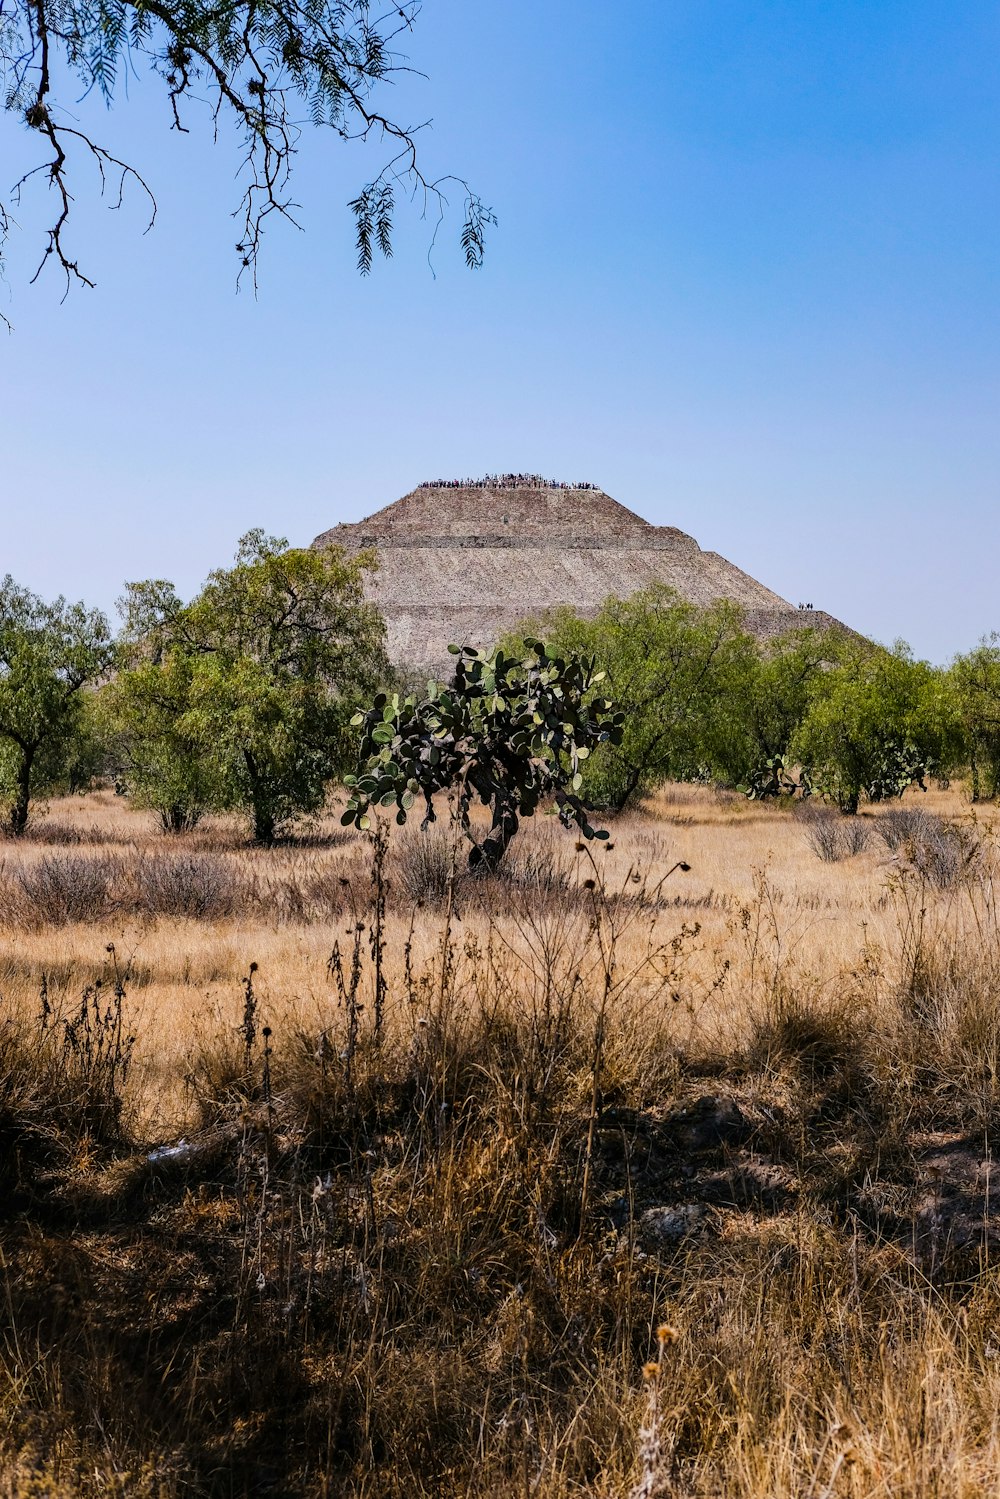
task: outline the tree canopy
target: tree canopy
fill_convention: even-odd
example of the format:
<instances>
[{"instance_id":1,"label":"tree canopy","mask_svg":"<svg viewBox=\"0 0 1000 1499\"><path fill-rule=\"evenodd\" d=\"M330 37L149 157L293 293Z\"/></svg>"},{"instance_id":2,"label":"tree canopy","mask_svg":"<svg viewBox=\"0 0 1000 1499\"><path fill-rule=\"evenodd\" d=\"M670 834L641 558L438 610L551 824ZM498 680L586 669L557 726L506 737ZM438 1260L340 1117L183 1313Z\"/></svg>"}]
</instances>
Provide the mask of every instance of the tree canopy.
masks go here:
<instances>
[{"instance_id":1,"label":"tree canopy","mask_svg":"<svg viewBox=\"0 0 1000 1499\"><path fill-rule=\"evenodd\" d=\"M716 777L741 787L753 798L787 792L799 786L788 763L788 749L812 702L820 673L834 668L845 647L843 631L806 627L752 645L740 653L727 677L726 692L707 721L703 735L704 759Z\"/></svg>"},{"instance_id":2,"label":"tree canopy","mask_svg":"<svg viewBox=\"0 0 1000 1499\"><path fill-rule=\"evenodd\" d=\"M954 693L966 740L965 755L969 765L971 800L1000 795L1000 636L993 634L983 639L972 651L955 657L948 674L949 682Z\"/></svg>"},{"instance_id":3,"label":"tree canopy","mask_svg":"<svg viewBox=\"0 0 1000 1499\"><path fill-rule=\"evenodd\" d=\"M68 765L82 712L81 693L84 687L95 682L108 667L112 652L108 622L102 613L60 598L50 604L20 586L8 575L0 585L0 796L6 805L8 828L17 836L27 827L32 796L57 781Z\"/></svg>"},{"instance_id":4,"label":"tree canopy","mask_svg":"<svg viewBox=\"0 0 1000 1499\"><path fill-rule=\"evenodd\" d=\"M586 763L583 788L589 804L620 809L666 780L704 779L742 788L750 797L815 793L853 814L863 797L874 802L897 796L933 769L940 774L967 763L971 743L981 782L992 785L993 754L1000 741L1000 649L988 641L945 673L915 659L902 643L890 651L838 629L802 628L763 642L748 633L741 610L725 600L699 607L658 584L624 599L610 597L591 619L566 608L550 612L541 623L551 651L587 652L606 670L608 690L624 714L621 734Z\"/></svg>"},{"instance_id":5,"label":"tree canopy","mask_svg":"<svg viewBox=\"0 0 1000 1499\"><path fill-rule=\"evenodd\" d=\"M923 785L927 772L945 767L962 753L962 733L956 702L943 673L914 657L907 646L899 641L891 651L864 642L846 647L836 668L816 674L807 712L790 741L790 755L803 767L813 789L847 813L856 813L863 794L872 803L899 796L912 784Z\"/></svg>"},{"instance_id":6,"label":"tree canopy","mask_svg":"<svg viewBox=\"0 0 1000 1499\"><path fill-rule=\"evenodd\" d=\"M346 770L352 749L347 725L357 702L367 699L389 675L382 615L363 597L364 578L375 562L371 552L348 557L339 549L292 549L257 530L242 538L234 567L213 572L198 597L184 606L170 585L158 580L131 585L124 601L123 670L106 690L109 715L124 745L124 781L140 800L155 808L168 828L188 826L203 806L245 811L251 818L255 841L269 843L287 822L321 807L329 781Z\"/></svg>"},{"instance_id":7,"label":"tree canopy","mask_svg":"<svg viewBox=\"0 0 1000 1499\"><path fill-rule=\"evenodd\" d=\"M60 268L67 284L94 285L69 242L69 226L83 168L116 206L130 189L147 199L151 225L156 216L155 190L136 164L118 158L90 134L76 113L81 94L98 93L110 107L125 95L125 75L151 74L162 87L171 128L186 132L197 126L215 139L220 127L234 127L240 142L243 195L236 209L240 271L254 275L264 229L273 216L295 220L290 181L293 158L305 123L330 128L340 139L379 142L383 148L380 168L349 204L355 220L359 270L369 272L375 253L390 256L398 192L443 212L450 190L461 195L464 207L460 241L469 267L482 264L485 231L495 216L462 178L426 176L417 145L419 129L385 114L381 100L396 74L408 70L401 48L419 16L419 0L400 0L373 15L366 0L237 0L221 7L210 0L10 0L0 8L0 61L6 109L26 125L31 142L7 207L0 200L0 241L10 228L10 211L33 184L45 185L53 196L53 210L36 277L50 260Z\"/></svg>"},{"instance_id":8,"label":"tree canopy","mask_svg":"<svg viewBox=\"0 0 1000 1499\"><path fill-rule=\"evenodd\" d=\"M554 650L579 652L595 658L607 675L608 690L623 713L622 734L587 767L587 794L593 803L620 809L666 778L689 779L706 767L708 726L718 718L718 707L733 696L733 682L756 647L743 628L740 610L726 602L703 609L684 601L668 586L656 584L625 599L610 597L594 617L586 620L568 608L551 611L538 626Z\"/></svg>"}]
</instances>

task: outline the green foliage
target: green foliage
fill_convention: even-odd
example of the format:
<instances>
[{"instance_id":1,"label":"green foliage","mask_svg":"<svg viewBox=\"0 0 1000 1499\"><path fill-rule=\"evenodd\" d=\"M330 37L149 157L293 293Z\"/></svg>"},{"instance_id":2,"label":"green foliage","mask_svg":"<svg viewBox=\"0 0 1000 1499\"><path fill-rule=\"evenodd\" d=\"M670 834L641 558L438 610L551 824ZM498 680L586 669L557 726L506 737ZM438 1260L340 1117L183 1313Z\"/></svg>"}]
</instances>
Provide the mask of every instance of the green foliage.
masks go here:
<instances>
[{"instance_id":1,"label":"green foliage","mask_svg":"<svg viewBox=\"0 0 1000 1499\"><path fill-rule=\"evenodd\" d=\"M749 800L764 800L781 796L810 795L812 788L809 779L794 763L788 754L772 756L753 765L750 769L745 783L739 787Z\"/></svg>"},{"instance_id":2,"label":"green foliage","mask_svg":"<svg viewBox=\"0 0 1000 1499\"><path fill-rule=\"evenodd\" d=\"M900 796L912 784L923 786L927 772L951 758L961 735L953 696L944 677L926 662L915 660L907 647L899 642L891 651L868 645L846 648L838 665L817 675L808 712L791 741L790 753L804 767L814 789L845 812L856 813L862 795L875 802Z\"/></svg>"},{"instance_id":3,"label":"green foliage","mask_svg":"<svg viewBox=\"0 0 1000 1499\"><path fill-rule=\"evenodd\" d=\"M716 728L737 695L737 684L747 678L757 647L742 627L742 615L734 605L723 601L704 610L681 599L669 588L657 584L626 599L609 598L594 618L585 620L567 608L545 616L544 629L553 649L592 655L606 672L609 691L623 714L622 734L589 765L584 788L591 803L620 809L665 779L693 779L711 773L721 735Z\"/></svg>"},{"instance_id":4,"label":"green foliage","mask_svg":"<svg viewBox=\"0 0 1000 1499\"><path fill-rule=\"evenodd\" d=\"M110 747L100 709L100 690L87 690L81 694L79 715L60 774L53 784L53 790L71 795L83 793L100 783L106 782L113 771Z\"/></svg>"},{"instance_id":5,"label":"green foliage","mask_svg":"<svg viewBox=\"0 0 1000 1499\"><path fill-rule=\"evenodd\" d=\"M99 707L106 729L116 782L127 789L137 804L155 810L165 831L182 832L194 827L207 809L224 801L216 763L202 741L201 726L190 717L196 659L191 653L169 649L154 659L136 659L133 665L121 671L99 694Z\"/></svg>"},{"instance_id":6,"label":"green foliage","mask_svg":"<svg viewBox=\"0 0 1000 1499\"><path fill-rule=\"evenodd\" d=\"M757 644L740 656L739 669L730 673L726 695L720 698L706 728L706 757L719 780L742 787L755 798L808 791L787 754L794 735L806 714L819 673L834 664L844 648L842 633L806 628Z\"/></svg>"},{"instance_id":7,"label":"green foliage","mask_svg":"<svg viewBox=\"0 0 1000 1499\"><path fill-rule=\"evenodd\" d=\"M1000 795L1000 637L994 634L985 638L971 652L956 657L948 673L948 681L952 690L966 740L966 758L969 764L972 800L977 801L983 796L993 798Z\"/></svg>"},{"instance_id":8,"label":"green foliage","mask_svg":"<svg viewBox=\"0 0 1000 1499\"><path fill-rule=\"evenodd\" d=\"M404 0L375 15L365 0L314 0L307 6L289 6L281 0L239 0L225 7L199 0L12 0L0 10L0 68L5 80L5 104L38 147L36 160L30 153L13 194L15 204L34 179L52 191L55 207L41 264L58 264L67 282L91 283L64 242L76 190L71 185L76 164L97 165L100 182L119 199L129 186L147 198L151 224L157 212L153 194L137 170L92 140L75 110L79 97L95 90L110 107L121 94L120 76L152 72L162 83L174 127L187 132L206 99L217 136L220 121L234 124L245 169L245 192L237 211L239 265L254 274L265 223L274 213L294 221L289 182L295 146L305 117L344 140L375 138L385 143L387 160L349 205L355 219L359 269L370 271L374 249L390 256L397 184L408 190L403 195L447 206L444 189L460 188L465 206L459 244L469 267L482 264L484 237L495 216L461 178L424 176L414 131L385 115L379 97L406 66L392 44L399 33L409 33L419 13L419 0ZM9 226L8 213L0 202L0 243Z\"/></svg>"},{"instance_id":9,"label":"green foliage","mask_svg":"<svg viewBox=\"0 0 1000 1499\"><path fill-rule=\"evenodd\" d=\"M8 829L17 836L26 829L32 797L66 780L75 755L79 752L83 713L81 692L107 669L112 653L107 619L98 611L87 609L82 603L68 604L62 597L50 604L17 585L9 575L0 584L0 797L6 804Z\"/></svg>"},{"instance_id":10,"label":"green foliage","mask_svg":"<svg viewBox=\"0 0 1000 1499\"><path fill-rule=\"evenodd\" d=\"M590 804L621 807L667 779L708 779L742 788L750 798L820 794L848 812L856 811L862 795L875 802L899 796L933 769L946 770L962 761L969 726L963 727L954 682L899 646L889 652L837 630L801 629L762 643L745 632L741 612L725 601L700 609L659 585L625 599L609 598L595 617L585 620L567 608L545 616L545 630L553 649L586 651L606 670L610 693L625 715L621 738L586 765L584 789ZM952 670L965 682L966 718L978 710L980 761L1000 767L1000 645L992 644ZM996 731L997 759L992 762L989 735Z\"/></svg>"},{"instance_id":11,"label":"green foliage","mask_svg":"<svg viewBox=\"0 0 1000 1499\"><path fill-rule=\"evenodd\" d=\"M186 607L162 581L130 586L125 605L126 625L122 672L107 694L108 712L125 752L125 781L141 800L157 808L166 826L189 825L206 806L249 813L256 841L269 843L290 820L321 808L329 782L346 768L352 751L348 723L355 701L370 695L389 674L382 617L363 595L364 578L375 564L371 553L348 558L338 547L320 551L287 548L287 543L253 531L242 539L234 567L213 572L199 596Z\"/></svg>"},{"instance_id":12,"label":"green foliage","mask_svg":"<svg viewBox=\"0 0 1000 1499\"><path fill-rule=\"evenodd\" d=\"M592 827L580 797L585 763L598 745L620 742L624 716L595 691L604 678L590 659L571 652L564 656L530 638L522 644L528 655L514 656L502 648L489 652L450 646L457 659L453 682L445 688L431 681L425 698L378 695L370 709L351 720L361 731L357 774L346 779L353 792L342 820L363 829L370 827L372 807L396 807L396 822L403 824L418 797L424 802L424 826L435 820L433 795L446 790L457 790L460 824L472 844L469 867L496 868L518 828L520 818L533 816L543 798L554 797L562 824L578 826L587 838L607 838L607 834ZM470 814L473 796L493 812L490 833L477 844Z\"/></svg>"}]
</instances>

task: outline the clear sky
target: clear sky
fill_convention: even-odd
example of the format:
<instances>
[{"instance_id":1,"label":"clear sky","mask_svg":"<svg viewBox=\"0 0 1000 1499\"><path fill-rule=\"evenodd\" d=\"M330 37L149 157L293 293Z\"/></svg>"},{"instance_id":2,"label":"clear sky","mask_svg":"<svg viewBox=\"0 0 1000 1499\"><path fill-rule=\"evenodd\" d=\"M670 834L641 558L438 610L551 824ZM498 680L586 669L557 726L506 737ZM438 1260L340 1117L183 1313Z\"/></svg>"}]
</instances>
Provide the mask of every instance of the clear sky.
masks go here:
<instances>
[{"instance_id":1,"label":"clear sky","mask_svg":"<svg viewBox=\"0 0 1000 1499\"><path fill-rule=\"evenodd\" d=\"M235 291L236 148L228 138L169 134L167 104L155 80L133 79L112 116L91 98L79 112L143 169L160 199L158 226L144 238L139 199L117 214L87 203L80 178L74 247L99 284L62 304L56 276L25 285L40 247L42 192L21 206L0 301L16 331L1 338L0 569L48 596L60 591L110 608L125 578L168 576L187 594L253 524L305 544L321 529L377 510L426 478L511 469L592 480L653 522L680 526L793 601L810 601L880 639L907 638L918 652L940 661L1000 625L1000 8L983 0L634 0L626 6L587 0L427 0L408 51L426 74L387 101L411 120L434 116L423 143L427 168L466 174L500 217L482 272L466 272L456 246L458 212L427 268L428 225L403 215L394 260L359 280L346 201L382 163L378 145L362 150L310 129L303 138L295 182L305 233L276 226L265 245L258 298ZM0 161L8 179L24 169L25 132L0 121Z\"/></svg>"}]
</instances>

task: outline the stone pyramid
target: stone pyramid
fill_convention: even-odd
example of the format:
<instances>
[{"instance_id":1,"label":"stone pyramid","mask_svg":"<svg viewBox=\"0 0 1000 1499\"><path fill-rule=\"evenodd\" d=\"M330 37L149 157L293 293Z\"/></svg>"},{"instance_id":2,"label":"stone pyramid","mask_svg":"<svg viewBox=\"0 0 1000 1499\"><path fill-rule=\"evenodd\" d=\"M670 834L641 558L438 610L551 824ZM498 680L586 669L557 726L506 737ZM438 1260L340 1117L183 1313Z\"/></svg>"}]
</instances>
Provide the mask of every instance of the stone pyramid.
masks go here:
<instances>
[{"instance_id":1,"label":"stone pyramid","mask_svg":"<svg viewBox=\"0 0 1000 1499\"><path fill-rule=\"evenodd\" d=\"M336 544L352 551L375 546L381 563L370 593L386 616L390 657L400 666L440 673L450 670L449 642L488 646L519 621L561 604L585 613L594 613L610 594L625 597L657 581L670 586L683 598L701 606L726 598L743 607L749 629L762 638L805 624L821 627L838 623L823 611L802 611L716 553L703 551L692 537L673 527L655 527L593 485L561 485L531 475L508 475L483 479L426 483L361 522L338 525L316 537L314 547Z\"/></svg>"}]
</instances>

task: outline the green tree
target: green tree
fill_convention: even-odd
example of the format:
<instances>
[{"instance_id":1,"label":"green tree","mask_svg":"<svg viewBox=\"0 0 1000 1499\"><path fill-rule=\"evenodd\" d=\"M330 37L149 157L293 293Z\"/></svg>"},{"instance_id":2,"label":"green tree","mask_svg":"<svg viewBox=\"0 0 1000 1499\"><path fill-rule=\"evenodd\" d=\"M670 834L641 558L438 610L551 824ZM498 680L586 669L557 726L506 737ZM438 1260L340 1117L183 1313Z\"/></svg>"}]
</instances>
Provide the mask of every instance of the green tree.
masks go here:
<instances>
[{"instance_id":1,"label":"green tree","mask_svg":"<svg viewBox=\"0 0 1000 1499\"><path fill-rule=\"evenodd\" d=\"M155 810L165 832L179 833L193 828L207 809L224 801L215 759L202 740L202 725L192 720L190 712L197 657L180 649L160 653L158 659L134 659L99 693L99 711L103 721L116 781L125 786L137 804Z\"/></svg>"},{"instance_id":2,"label":"green tree","mask_svg":"<svg viewBox=\"0 0 1000 1499\"><path fill-rule=\"evenodd\" d=\"M183 606L170 586L159 582L131 586L125 602L126 640L131 659L109 695L109 708L128 747L130 767L125 777L145 803L156 806L167 826L206 805L244 811L250 815L255 842L269 843L288 822L321 808L328 786L349 764L352 744L348 723L356 703L370 696L389 676L384 623L376 607L364 599L364 580L376 563L371 552L348 557L341 549L288 549L286 542L253 530L241 540L235 566L212 573L198 597Z\"/></svg>"},{"instance_id":3,"label":"green tree","mask_svg":"<svg viewBox=\"0 0 1000 1499\"><path fill-rule=\"evenodd\" d=\"M608 805L618 810L665 779L688 779L711 770L711 757L721 735L712 725L733 698L736 683L746 676L755 654L755 643L743 628L742 614L736 606L723 600L704 609L684 601L665 585L655 585L624 599L610 597L594 617L586 620L568 608L551 612L538 627L555 650L592 655L606 672L609 692L624 715L623 735L589 765L586 781L587 796L597 805Z\"/></svg>"},{"instance_id":4,"label":"green tree","mask_svg":"<svg viewBox=\"0 0 1000 1499\"><path fill-rule=\"evenodd\" d=\"M706 757L719 778L729 783L776 791L792 783L785 773L791 741L807 713L820 672L835 664L845 646L843 631L806 628L758 643L753 650L743 651L728 674L727 691L715 699L705 729Z\"/></svg>"},{"instance_id":5,"label":"green tree","mask_svg":"<svg viewBox=\"0 0 1000 1499\"><path fill-rule=\"evenodd\" d=\"M965 736L965 758L969 768L971 797L974 802L985 796L993 798L1000 794L1000 636L993 634L984 639L971 651L954 659L948 675L955 697Z\"/></svg>"},{"instance_id":6,"label":"green tree","mask_svg":"<svg viewBox=\"0 0 1000 1499\"><path fill-rule=\"evenodd\" d=\"M0 61L6 109L29 129L23 173L13 192L15 205L34 183L52 192L54 206L40 265L58 265L67 283L92 284L67 243L80 166L111 191L114 207L131 186L148 202L151 225L157 210L152 192L135 166L115 157L91 135L77 105L91 91L109 107L126 96L125 79L152 74L162 85L173 128L186 132L200 120L216 139L227 120L239 139L244 193L236 214L239 223L237 252L242 269L254 274L264 226L275 216L295 222L289 173L304 118L344 140L377 140L385 147L382 167L353 200L359 267L366 274L376 251L389 256L397 193L445 208L447 192L457 188L465 201L460 243L469 266L482 262L484 230L496 219L461 178L425 176L414 131L387 116L381 102L399 72L411 71L396 49L396 38L409 34L419 14L419 0L401 0L374 14L365 0L316 0L304 6L285 0L237 0L221 7L208 0L9 0L0 10ZM8 211L0 203L0 238L8 232Z\"/></svg>"},{"instance_id":7,"label":"green tree","mask_svg":"<svg viewBox=\"0 0 1000 1499\"><path fill-rule=\"evenodd\" d=\"M954 698L943 673L914 658L906 644L898 641L891 651L871 645L853 645L844 650L840 664L817 675L808 712L792 739L790 753L804 768L814 790L836 803L844 813L856 814L862 795L875 802L901 795L910 784L923 785L927 771L950 761L962 736Z\"/></svg>"},{"instance_id":8,"label":"green tree","mask_svg":"<svg viewBox=\"0 0 1000 1499\"><path fill-rule=\"evenodd\" d=\"M357 714L352 722L361 729L357 774L347 778L352 794L342 822L368 829L373 806L396 807L396 821L402 825L417 798L424 800L424 826L435 820L434 795L455 789L460 823L471 844L469 869L495 870L518 830L520 819L534 815L542 798L554 798L562 824L578 826L587 838L606 839L608 833L594 830L579 796L583 765L597 746L616 743L622 732L622 715L595 691L604 678L591 660L572 653L564 657L537 641L524 640L521 655L510 655L502 648L488 652L450 646L457 659L453 680L447 688L431 682L425 698L378 695L367 712ZM478 842L469 811L475 797L492 812L489 832Z\"/></svg>"},{"instance_id":9,"label":"green tree","mask_svg":"<svg viewBox=\"0 0 1000 1499\"><path fill-rule=\"evenodd\" d=\"M32 796L58 782L67 772L82 718L82 690L105 673L113 654L106 616L79 603L69 604L61 597L50 604L21 587L8 575L0 585L0 792L8 806L7 824L12 834L21 835L27 826Z\"/></svg>"}]
</instances>

